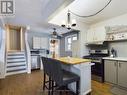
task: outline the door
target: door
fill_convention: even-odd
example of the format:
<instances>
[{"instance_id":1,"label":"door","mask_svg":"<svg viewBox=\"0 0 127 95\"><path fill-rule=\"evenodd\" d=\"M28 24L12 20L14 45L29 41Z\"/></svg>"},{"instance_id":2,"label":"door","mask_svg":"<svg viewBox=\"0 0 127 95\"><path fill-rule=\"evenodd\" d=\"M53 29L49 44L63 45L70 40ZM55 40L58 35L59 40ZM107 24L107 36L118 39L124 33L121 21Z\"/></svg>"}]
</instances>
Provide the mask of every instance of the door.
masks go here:
<instances>
[{"instance_id":1,"label":"door","mask_svg":"<svg viewBox=\"0 0 127 95\"><path fill-rule=\"evenodd\" d=\"M117 61L107 60L104 61L105 71L105 81L108 82L115 84L117 84Z\"/></svg>"},{"instance_id":2,"label":"door","mask_svg":"<svg viewBox=\"0 0 127 95\"><path fill-rule=\"evenodd\" d=\"M119 61L118 64L118 85L123 86L121 87L126 87L127 89L127 62L125 62Z\"/></svg>"}]
</instances>

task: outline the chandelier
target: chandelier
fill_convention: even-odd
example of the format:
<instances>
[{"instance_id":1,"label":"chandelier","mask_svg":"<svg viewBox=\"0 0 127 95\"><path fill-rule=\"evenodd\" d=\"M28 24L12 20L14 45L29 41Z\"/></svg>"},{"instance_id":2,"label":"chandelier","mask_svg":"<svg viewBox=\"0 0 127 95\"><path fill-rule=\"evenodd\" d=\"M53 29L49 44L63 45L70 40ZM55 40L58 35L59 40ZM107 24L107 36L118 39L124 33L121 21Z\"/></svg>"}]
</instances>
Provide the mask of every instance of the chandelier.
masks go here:
<instances>
[{"instance_id":1,"label":"chandelier","mask_svg":"<svg viewBox=\"0 0 127 95\"><path fill-rule=\"evenodd\" d=\"M71 14L75 15L75 16L83 18L87 18L92 17L102 12L113 0L109 0L107 4L105 6L95 13L94 14L82 16L73 12L69 10L68 9L67 17L67 21L62 21L62 25L60 26L65 27L70 30L72 26L73 27L76 26L76 19L72 19L71 21Z\"/></svg>"},{"instance_id":2,"label":"chandelier","mask_svg":"<svg viewBox=\"0 0 127 95\"><path fill-rule=\"evenodd\" d=\"M65 27L70 30L72 26L73 27L76 26L76 19L72 19L71 21L71 15L69 10L68 9L67 17L67 21L63 20L65 21L62 21L62 25L60 26Z\"/></svg>"}]
</instances>

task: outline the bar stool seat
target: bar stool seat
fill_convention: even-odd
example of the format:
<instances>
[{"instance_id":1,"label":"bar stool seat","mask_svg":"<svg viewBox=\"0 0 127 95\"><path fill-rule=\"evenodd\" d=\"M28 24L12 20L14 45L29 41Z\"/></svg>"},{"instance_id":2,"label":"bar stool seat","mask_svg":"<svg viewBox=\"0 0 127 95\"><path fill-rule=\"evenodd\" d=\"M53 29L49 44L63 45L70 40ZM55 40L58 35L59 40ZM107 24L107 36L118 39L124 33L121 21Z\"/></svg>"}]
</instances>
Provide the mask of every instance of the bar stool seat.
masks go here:
<instances>
[{"instance_id":1,"label":"bar stool seat","mask_svg":"<svg viewBox=\"0 0 127 95\"><path fill-rule=\"evenodd\" d=\"M81 80L79 79L81 78L77 75L68 71L63 70L63 84L61 85L65 85L73 82Z\"/></svg>"}]
</instances>

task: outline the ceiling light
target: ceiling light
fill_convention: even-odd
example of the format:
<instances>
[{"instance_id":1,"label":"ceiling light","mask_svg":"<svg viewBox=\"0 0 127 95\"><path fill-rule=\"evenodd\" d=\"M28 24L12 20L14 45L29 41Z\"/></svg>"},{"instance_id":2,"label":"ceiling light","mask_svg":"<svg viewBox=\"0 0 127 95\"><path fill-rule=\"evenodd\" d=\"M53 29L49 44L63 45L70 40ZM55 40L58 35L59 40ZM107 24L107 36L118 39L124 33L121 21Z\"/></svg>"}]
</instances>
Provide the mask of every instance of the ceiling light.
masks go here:
<instances>
[{"instance_id":1,"label":"ceiling light","mask_svg":"<svg viewBox=\"0 0 127 95\"><path fill-rule=\"evenodd\" d=\"M67 21L62 21L62 25L60 26L65 27L70 30L72 26L73 27L76 26L76 19L72 19L71 21L71 15L69 10L68 9L67 17Z\"/></svg>"}]
</instances>

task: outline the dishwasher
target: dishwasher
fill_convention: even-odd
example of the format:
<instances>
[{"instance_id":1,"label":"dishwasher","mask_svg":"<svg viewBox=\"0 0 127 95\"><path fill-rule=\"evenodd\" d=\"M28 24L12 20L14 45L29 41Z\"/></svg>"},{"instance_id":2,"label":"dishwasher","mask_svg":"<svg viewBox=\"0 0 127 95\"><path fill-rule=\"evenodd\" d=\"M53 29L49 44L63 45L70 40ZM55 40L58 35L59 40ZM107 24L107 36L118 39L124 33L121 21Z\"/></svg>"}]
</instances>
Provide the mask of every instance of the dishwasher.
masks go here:
<instances>
[{"instance_id":1,"label":"dishwasher","mask_svg":"<svg viewBox=\"0 0 127 95\"><path fill-rule=\"evenodd\" d=\"M36 54L32 54L31 57L31 69L40 69L40 56Z\"/></svg>"}]
</instances>

